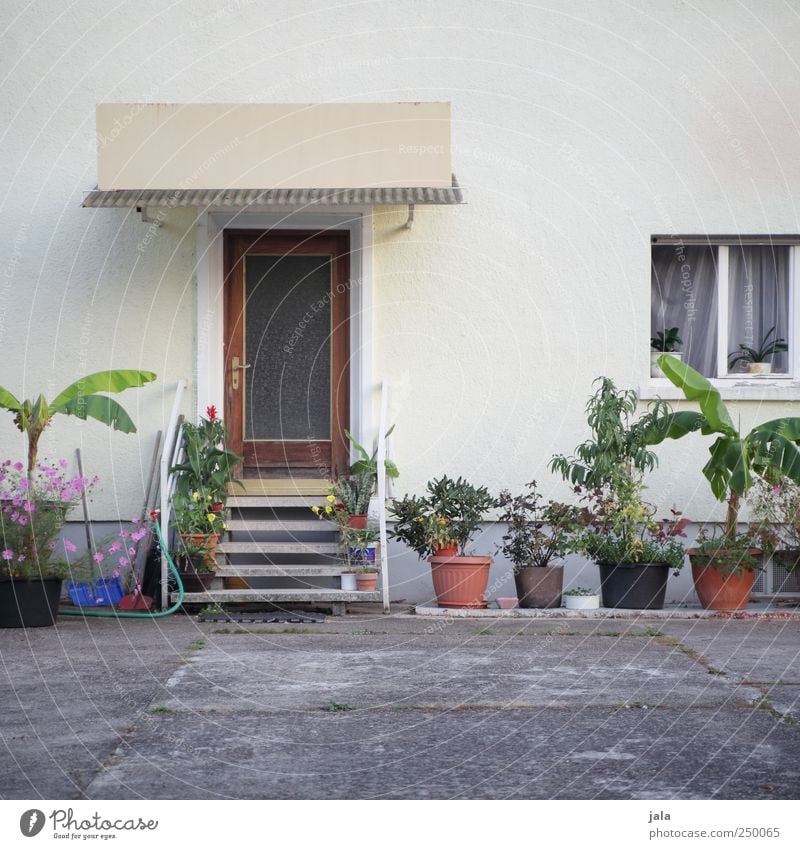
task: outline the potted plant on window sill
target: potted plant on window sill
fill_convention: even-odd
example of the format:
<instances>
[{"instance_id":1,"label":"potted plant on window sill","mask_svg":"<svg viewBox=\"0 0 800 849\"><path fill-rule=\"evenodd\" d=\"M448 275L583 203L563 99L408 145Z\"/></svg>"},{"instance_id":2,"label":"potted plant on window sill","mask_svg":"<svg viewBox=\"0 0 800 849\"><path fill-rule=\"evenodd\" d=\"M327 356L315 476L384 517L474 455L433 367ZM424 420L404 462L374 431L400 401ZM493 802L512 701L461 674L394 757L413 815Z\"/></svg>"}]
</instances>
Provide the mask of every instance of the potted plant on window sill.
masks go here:
<instances>
[{"instance_id":1,"label":"potted plant on window sill","mask_svg":"<svg viewBox=\"0 0 800 849\"><path fill-rule=\"evenodd\" d=\"M701 545L690 552L696 591L703 606L713 609L742 609L748 603L758 566L755 556L752 535L739 533L739 508L757 476L770 480L783 476L795 483L800 483L800 418L790 417L771 420L755 427L745 436L738 430L717 389L705 378L685 363L671 361L666 356L659 359L659 365L673 384L682 390L687 400L697 402L701 412L685 411L671 412L649 429L648 444L656 444L667 438L677 439L693 432L718 436L709 448L710 458L702 470L715 497L727 505L722 533L717 539L701 540Z\"/></svg>"},{"instance_id":2,"label":"potted plant on window sill","mask_svg":"<svg viewBox=\"0 0 800 849\"><path fill-rule=\"evenodd\" d=\"M788 351L788 346L784 338L775 338L770 341L770 337L777 333L774 325L765 335L758 348L752 348L740 343L739 350L729 353L729 371L733 370L734 366L740 363L744 364L748 374L760 376L772 374L772 357L776 354Z\"/></svg>"},{"instance_id":3,"label":"potted plant on window sill","mask_svg":"<svg viewBox=\"0 0 800 849\"><path fill-rule=\"evenodd\" d=\"M427 557L431 565L431 573L438 605L445 608L486 608L488 604L484 597L487 586L492 557L483 555L467 555L466 549L488 511L497 504L485 487L476 487L459 477L455 480L445 476L428 482L425 496L406 497L392 501L391 511L396 523L392 531L392 537L404 543L422 558Z\"/></svg>"},{"instance_id":4,"label":"potted plant on window sill","mask_svg":"<svg viewBox=\"0 0 800 849\"><path fill-rule=\"evenodd\" d=\"M498 548L512 563L519 607L527 608L560 608L563 583L563 564L559 562L570 549L570 535L580 527L578 508L553 501L544 502L535 480L526 485L527 491L513 497L508 489L501 492L496 505L502 510L498 520L507 524L507 529Z\"/></svg>"},{"instance_id":5,"label":"potted plant on window sill","mask_svg":"<svg viewBox=\"0 0 800 849\"><path fill-rule=\"evenodd\" d=\"M673 327L656 332L655 336L651 338L650 375L653 378L663 378L665 375L659 367L657 361L662 354L667 353L672 357L678 360L682 359L683 353L676 347L682 344L682 340L679 335L679 327Z\"/></svg>"}]
</instances>

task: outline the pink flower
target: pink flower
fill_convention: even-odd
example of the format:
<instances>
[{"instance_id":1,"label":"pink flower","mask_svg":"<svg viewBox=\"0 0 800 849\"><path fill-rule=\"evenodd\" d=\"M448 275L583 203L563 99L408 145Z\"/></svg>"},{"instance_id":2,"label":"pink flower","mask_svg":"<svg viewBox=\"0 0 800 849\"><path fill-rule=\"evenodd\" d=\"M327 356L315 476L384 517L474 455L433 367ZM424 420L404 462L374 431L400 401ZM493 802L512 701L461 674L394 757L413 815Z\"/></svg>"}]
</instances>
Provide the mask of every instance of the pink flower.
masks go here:
<instances>
[{"instance_id":1,"label":"pink flower","mask_svg":"<svg viewBox=\"0 0 800 849\"><path fill-rule=\"evenodd\" d=\"M118 569L115 569L112 574L112 576L116 578L120 576L120 573Z\"/></svg>"},{"instance_id":2,"label":"pink flower","mask_svg":"<svg viewBox=\"0 0 800 849\"><path fill-rule=\"evenodd\" d=\"M104 555L100 552L96 552L93 556L94 561L97 563L101 563L104 559Z\"/></svg>"},{"instance_id":3,"label":"pink flower","mask_svg":"<svg viewBox=\"0 0 800 849\"><path fill-rule=\"evenodd\" d=\"M129 547L128 549L128 553L131 557L135 555L136 553L136 549L133 547Z\"/></svg>"},{"instance_id":4,"label":"pink flower","mask_svg":"<svg viewBox=\"0 0 800 849\"><path fill-rule=\"evenodd\" d=\"M135 525L138 525L140 521L141 520L137 517L135 517L131 519L131 523Z\"/></svg>"},{"instance_id":5,"label":"pink flower","mask_svg":"<svg viewBox=\"0 0 800 849\"><path fill-rule=\"evenodd\" d=\"M21 554L17 557L18 562L24 562L25 560L25 555Z\"/></svg>"},{"instance_id":6,"label":"pink flower","mask_svg":"<svg viewBox=\"0 0 800 849\"><path fill-rule=\"evenodd\" d=\"M62 501L70 501L73 496L72 490L68 488L64 488L61 492L60 496L61 496Z\"/></svg>"},{"instance_id":7,"label":"pink flower","mask_svg":"<svg viewBox=\"0 0 800 849\"><path fill-rule=\"evenodd\" d=\"M4 549L0 555L4 560L9 561L13 559L14 555L13 551L9 549Z\"/></svg>"},{"instance_id":8,"label":"pink flower","mask_svg":"<svg viewBox=\"0 0 800 849\"><path fill-rule=\"evenodd\" d=\"M128 562L126 557L120 557L119 560L119 565L123 567L127 566Z\"/></svg>"},{"instance_id":9,"label":"pink flower","mask_svg":"<svg viewBox=\"0 0 800 849\"><path fill-rule=\"evenodd\" d=\"M11 515L11 520L15 522L19 517L20 515L18 511L14 511Z\"/></svg>"},{"instance_id":10,"label":"pink flower","mask_svg":"<svg viewBox=\"0 0 800 849\"><path fill-rule=\"evenodd\" d=\"M117 541L114 541L109 547L109 551L110 553L114 553L118 552L122 548L121 544Z\"/></svg>"},{"instance_id":11,"label":"pink flower","mask_svg":"<svg viewBox=\"0 0 800 849\"><path fill-rule=\"evenodd\" d=\"M59 461L59 465L62 469L66 469L68 466L67 460L62 459L60 460Z\"/></svg>"},{"instance_id":12,"label":"pink flower","mask_svg":"<svg viewBox=\"0 0 800 849\"><path fill-rule=\"evenodd\" d=\"M22 508L26 511L24 512L30 513L34 511L35 507L35 505L31 502L25 502Z\"/></svg>"},{"instance_id":13,"label":"pink flower","mask_svg":"<svg viewBox=\"0 0 800 849\"><path fill-rule=\"evenodd\" d=\"M20 516L18 520L19 525L24 526L26 525L28 520L25 516Z\"/></svg>"},{"instance_id":14,"label":"pink flower","mask_svg":"<svg viewBox=\"0 0 800 849\"><path fill-rule=\"evenodd\" d=\"M23 465L21 462L18 462L14 463L13 468L17 471L22 471L23 469Z\"/></svg>"},{"instance_id":15,"label":"pink flower","mask_svg":"<svg viewBox=\"0 0 800 849\"><path fill-rule=\"evenodd\" d=\"M121 539L127 539L129 536L129 532L123 529L124 530L121 530L119 535Z\"/></svg>"},{"instance_id":16,"label":"pink flower","mask_svg":"<svg viewBox=\"0 0 800 849\"><path fill-rule=\"evenodd\" d=\"M19 481L18 485L20 489L27 489L29 486L29 481L24 478Z\"/></svg>"},{"instance_id":17,"label":"pink flower","mask_svg":"<svg viewBox=\"0 0 800 849\"><path fill-rule=\"evenodd\" d=\"M64 547L67 552L73 553L77 551L75 544L68 540L64 540Z\"/></svg>"},{"instance_id":18,"label":"pink flower","mask_svg":"<svg viewBox=\"0 0 800 849\"><path fill-rule=\"evenodd\" d=\"M772 488L772 494L777 495L781 494L782 490L782 489L780 485L774 485Z\"/></svg>"}]
</instances>

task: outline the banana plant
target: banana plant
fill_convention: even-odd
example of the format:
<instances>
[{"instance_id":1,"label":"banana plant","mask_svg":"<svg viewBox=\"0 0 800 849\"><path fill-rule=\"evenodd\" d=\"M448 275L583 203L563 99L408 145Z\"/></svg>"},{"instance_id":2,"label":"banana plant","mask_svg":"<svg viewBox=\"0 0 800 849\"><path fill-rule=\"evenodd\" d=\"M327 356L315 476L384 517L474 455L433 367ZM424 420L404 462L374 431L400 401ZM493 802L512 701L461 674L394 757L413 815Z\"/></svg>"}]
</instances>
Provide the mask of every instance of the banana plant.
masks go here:
<instances>
[{"instance_id":1,"label":"banana plant","mask_svg":"<svg viewBox=\"0 0 800 849\"><path fill-rule=\"evenodd\" d=\"M84 420L91 417L119 431L126 433L136 433L136 427L126 411L113 399L97 393L117 393L129 388L139 387L157 378L153 372L134 370L108 370L87 375L65 388L49 403L41 393L37 398L20 401L7 389L0 387L0 407L12 413L16 427L27 436L28 445L27 460L28 480L32 479L38 456L38 446L41 435L56 414L73 415Z\"/></svg>"},{"instance_id":2,"label":"banana plant","mask_svg":"<svg viewBox=\"0 0 800 849\"><path fill-rule=\"evenodd\" d=\"M692 432L718 436L709 448L710 457L702 470L716 499L727 504L725 538L735 538L741 499L752 485L754 475L770 478L782 475L800 484L800 418L790 417L771 420L757 426L745 435L740 432L716 388L704 377L689 365L667 355L658 358L658 364L668 379L683 392L687 400L697 402L701 412L685 411L671 412L660 417L649 425L646 436L648 444L657 444L668 438L678 439Z\"/></svg>"},{"instance_id":3,"label":"banana plant","mask_svg":"<svg viewBox=\"0 0 800 849\"><path fill-rule=\"evenodd\" d=\"M377 463L377 446L371 456L361 444L359 444L350 432L345 430L344 435L351 443L355 449L359 452L360 458L352 465L350 470L352 475L360 475L363 473L368 473L372 474L374 479L377 479L378 466ZM384 465L386 477L392 479L399 477L399 471L395 463L388 458L384 460ZM387 439L393 432L395 425L392 425L387 431L385 435Z\"/></svg>"}]
</instances>

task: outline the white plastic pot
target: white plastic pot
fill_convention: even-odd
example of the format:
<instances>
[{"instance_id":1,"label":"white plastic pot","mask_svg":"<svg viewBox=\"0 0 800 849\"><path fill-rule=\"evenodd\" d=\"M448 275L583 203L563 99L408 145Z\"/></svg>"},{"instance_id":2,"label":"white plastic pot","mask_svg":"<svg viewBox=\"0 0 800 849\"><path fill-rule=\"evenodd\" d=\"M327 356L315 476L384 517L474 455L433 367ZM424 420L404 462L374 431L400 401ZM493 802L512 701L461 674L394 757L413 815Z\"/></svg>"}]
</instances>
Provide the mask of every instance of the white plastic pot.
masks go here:
<instances>
[{"instance_id":1,"label":"white plastic pot","mask_svg":"<svg viewBox=\"0 0 800 849\"><path fill-rule=\"evenodd\" d=\"M357 591L356 573L352 572L343 572L341 575L341 589L344 591Z\"/></svg>"},{"instance_id":2,"label":"white plastic pot","mask_svg":"<svg viewBox=\"0 0 800 849\"><path fill-rule=\"evenodd\" d=\"M570 595L563 595L566 608L572 610L591 610L598 609L600 600L599 595L582 596Z\"/></svg>"}]
</instances>

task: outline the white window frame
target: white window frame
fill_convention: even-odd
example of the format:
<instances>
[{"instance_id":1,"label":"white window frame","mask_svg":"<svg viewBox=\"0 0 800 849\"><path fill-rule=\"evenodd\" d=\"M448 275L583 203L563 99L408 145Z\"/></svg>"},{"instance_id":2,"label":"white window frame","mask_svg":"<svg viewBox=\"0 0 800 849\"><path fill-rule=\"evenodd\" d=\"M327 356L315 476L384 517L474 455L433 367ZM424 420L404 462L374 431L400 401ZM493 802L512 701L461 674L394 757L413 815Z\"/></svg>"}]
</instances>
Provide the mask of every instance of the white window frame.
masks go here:
<instances>
[{"instance_id":1,"label":"white window frame","mask_svg":"<svg viewBox=\"0 0 800 849\"><path fill-rule=\"evenodd\" d=\"M800 332L794 332L800 325L798 287L800 283L800 235L784 236L654 236L651 240L651 255L653 245L705 245L717 248L718 253L717 302L717 376L708 378L720 392L723 398L737 400L800 400ZM788 335L789 353L788 372L763 376L728 373L727 367L729 351L728 312L730 283L729 272L729 247L740 245L790 246L789 273L790 278ZM640 386L640 396L644 399L659 397L667 399L681 399L684 395L667 378L649 378Z\"/></svg>"}]
</instances>

